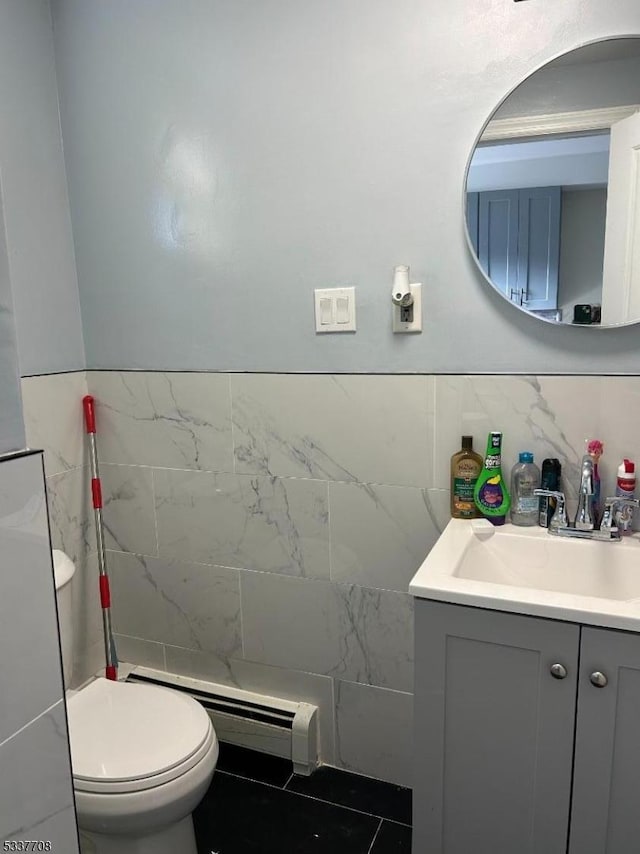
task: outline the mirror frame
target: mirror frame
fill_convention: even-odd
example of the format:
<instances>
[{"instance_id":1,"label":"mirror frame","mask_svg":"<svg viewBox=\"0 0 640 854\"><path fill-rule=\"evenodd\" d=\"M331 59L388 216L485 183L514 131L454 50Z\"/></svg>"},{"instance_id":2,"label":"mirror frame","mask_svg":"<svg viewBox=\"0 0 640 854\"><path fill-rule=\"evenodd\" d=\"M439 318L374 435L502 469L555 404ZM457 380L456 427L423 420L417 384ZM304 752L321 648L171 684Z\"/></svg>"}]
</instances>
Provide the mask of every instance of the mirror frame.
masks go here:
<instances>
[{"instance_id":1,"label":"mirror frame","mask_svg":"<svg viewBox=\"0 0 640 854\"><path fill-rule=\"evenodd\" d=\"M468 226L467 211L467 187L470 168L476 150L494 115L511 95L524 83L535 74L557 60L582 48L601 43L626 39L640 39L640 33L626 33L591 39L566 50L561 51L538 65L509 90L496 105L477 133L467 160L463 176L461 205L464 234L468 251L483 279L500 298L532 320L542 322L559 329L587 329L604 331L628 328L640 324L640 320L602 326L601 324L585 324L563 323L541 315L537 315L509 299L490 279L483 268L474 250ZM601 114L601 120L614 111L620 116L620 110L624 110L625 106L609 108L597 108L593 110L575 111L584 113L591 112ZM583 125L582 130L609 130L612 122L608 124L598 124L588 127ZM544 114L536 118L549 118L550 114ZM513 121L511 118L497 121ZM570 111L566 111L563 115L570 115Z\"/></svg>"}]
</instances>

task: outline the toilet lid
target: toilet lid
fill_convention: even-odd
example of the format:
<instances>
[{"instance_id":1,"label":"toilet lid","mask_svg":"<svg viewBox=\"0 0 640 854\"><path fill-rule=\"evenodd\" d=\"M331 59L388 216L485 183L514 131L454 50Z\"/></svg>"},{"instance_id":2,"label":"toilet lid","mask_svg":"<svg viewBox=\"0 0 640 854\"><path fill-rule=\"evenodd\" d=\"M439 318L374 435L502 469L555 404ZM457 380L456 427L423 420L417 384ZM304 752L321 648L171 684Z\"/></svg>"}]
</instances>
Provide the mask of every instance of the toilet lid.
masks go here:
<instances>
[{"instance_id":1,"label":"toilet lid","mask_svg":"<svg viewBox=\"0 0 640 854\"><path fill-rule=\"evenodd\" d=\"M190 696L158 686L119 682L98 678L68 700L68 718L73 774L77 788L96 791L109 787L130 791L149 787L179 776L186 764L190 766L199 759L203 747L211 741L213 728L205 709Z\"/></svg>"}]
</instances>

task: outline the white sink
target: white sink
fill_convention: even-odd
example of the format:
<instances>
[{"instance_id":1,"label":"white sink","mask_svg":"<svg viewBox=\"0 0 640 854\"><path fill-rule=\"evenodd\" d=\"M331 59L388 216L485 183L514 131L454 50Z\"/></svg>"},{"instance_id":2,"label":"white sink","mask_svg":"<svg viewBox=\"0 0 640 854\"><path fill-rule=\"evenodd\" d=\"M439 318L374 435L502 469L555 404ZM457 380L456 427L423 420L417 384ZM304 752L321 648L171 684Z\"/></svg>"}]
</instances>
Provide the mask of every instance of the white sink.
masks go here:
<instances>
[{"instance_id":1,"label":"white sink","mask_svg":"<svg viewBox=\"0 0 640 854\"><path fill-rule=\"evenodd\" d=\"M539 527L523 528L508 524L497 528L486 520L451 520L447 527L411 582L410 591L414 596L431 599L636 631L640 630L640 540L637 535L618 542L602 542L556 537Z\"/></svg>"}]
</instances>

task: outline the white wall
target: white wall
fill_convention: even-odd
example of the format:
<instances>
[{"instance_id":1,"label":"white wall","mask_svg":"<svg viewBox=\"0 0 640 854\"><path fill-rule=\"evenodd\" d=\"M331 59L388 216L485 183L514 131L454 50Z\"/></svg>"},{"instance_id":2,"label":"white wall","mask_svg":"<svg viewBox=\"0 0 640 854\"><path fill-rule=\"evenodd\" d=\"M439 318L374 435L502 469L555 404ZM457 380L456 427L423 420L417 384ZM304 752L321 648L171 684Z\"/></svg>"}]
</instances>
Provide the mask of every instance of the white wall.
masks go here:
<instances>
[{"instance_id":1,"label":"white wall","mask_svg":"<svg viewBox=\"0 0 640 854\"><path fill-rule=\"evenodd\" d=\"M463 171L476 135L499 100L533 69L556 54L600 36L640 32L640 8L635 0L610 4L544 0L528 3L418 0L297 3L290 0L230 4L214 0L158 0L152 2L57 0L53 3L63 128L89 365L95 367L295 371L490 371L637 372L640 368L636 329L610 331L555 328L522 314L486 285L466 249L462 215ZM390 331L390 271L398 263L410 264L416 280L424 281L425 322L422 336L393 338ZM316 336L313 331L312 288L346 284L357 287L358 329L356 335Z\"/></svg>"},{"instance_id":2,"label":"white wall","mask_svg":"<svg viewBox=\"0 0 640 854\"><path fill-rule=\"evenodd\" d=\"M616 60L554 65L542 70L521 85L497 111L495 118L503 119L509 117L627 105L640 104L640 58L629 57ZM637 23L634 32L639 34Z\"/></svg>"},{"instance_id":3,"label":"white wall","mask_svg":"<svg viewBox=\"0 0 640 854\"><path fill-rule=\"evenodd\" d=\"M13 291L20 371L22 375L76 369L84 366L84 353L72 235L60 130L51 15L48 0L1 0L0 5L0 171L11 282Z\"/></svg>"}]
</instances>

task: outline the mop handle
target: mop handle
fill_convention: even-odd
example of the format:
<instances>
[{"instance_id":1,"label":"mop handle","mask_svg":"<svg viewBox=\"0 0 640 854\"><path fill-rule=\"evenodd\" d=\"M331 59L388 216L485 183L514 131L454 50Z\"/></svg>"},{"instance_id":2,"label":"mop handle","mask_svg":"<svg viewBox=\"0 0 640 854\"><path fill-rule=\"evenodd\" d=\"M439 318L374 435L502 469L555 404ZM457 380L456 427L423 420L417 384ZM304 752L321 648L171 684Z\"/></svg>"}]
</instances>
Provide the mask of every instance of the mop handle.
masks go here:
<instances>
[{"instance_id":1,"label":"mop handle","mask_svg":"<svg viewBox=\"0 0 640 854\"><path fill-rule=\"evenodd\" d=\"M110 614L110 591L106 563L103 520L102 515L102 494L97 452L95 411L93 395L86 395L82 400L85 419L86 430L89 437L92 479L91 484L92 498L95 518L99 576L99 586L103 623L106 667L105 674L107 679L117 680L117 661Z\"/></svg>"},{"instance_id":2,"label":"mop handle","mask_svg":"<svg viewBox=\"0 0 640 854\"><path fill-rule=\"evenodd\" d=\"M86 429L87 433L96 434L95 418L94 399L92 395L86 395L83 399L83 408L85 417Z\"/></svg>"}]
</instances>

